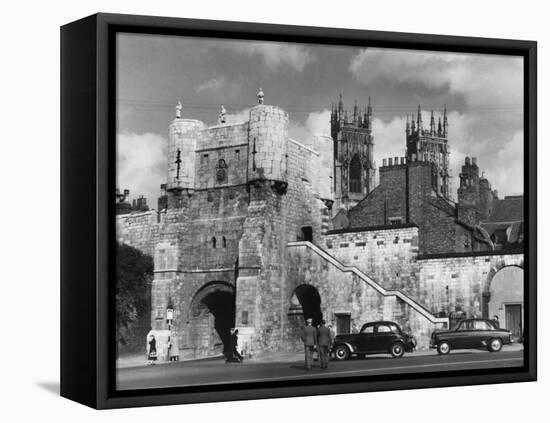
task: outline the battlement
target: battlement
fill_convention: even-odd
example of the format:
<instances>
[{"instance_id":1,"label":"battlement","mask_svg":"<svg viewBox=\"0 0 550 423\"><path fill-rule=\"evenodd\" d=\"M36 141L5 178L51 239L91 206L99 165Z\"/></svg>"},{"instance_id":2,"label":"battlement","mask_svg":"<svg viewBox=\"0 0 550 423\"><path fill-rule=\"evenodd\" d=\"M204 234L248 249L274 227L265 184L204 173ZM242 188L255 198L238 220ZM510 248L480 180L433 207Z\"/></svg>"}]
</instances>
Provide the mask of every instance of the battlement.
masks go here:
<instances>
[{"instance_id":1,"label":"battlement","mask_svg":"<svg viewBox=\"0 0 550 423\"><path fill-rule=\"evenodd\" d=\"M392 168L396 167L405 166L409 164L418 163L424 163L429 164L433 162L432 157L427 152L419 154L411 154L410 159L405 156L399 157L394 157L386 158L382 160L382 165L380 168L380 172L388 168Z\"/></svg>"},{"instance_id":2,"label":"battlement","mask_svg":"<svg viewBox=\"0 0 550 423\"><path fill-rule=\"evenodd\" d=\"M381 172L384 169L389 167L402 166L406 165L407 163L406 157L395 157L391 158L383 159L382 164L380 168Z\"/></svg>"}]
</instances>

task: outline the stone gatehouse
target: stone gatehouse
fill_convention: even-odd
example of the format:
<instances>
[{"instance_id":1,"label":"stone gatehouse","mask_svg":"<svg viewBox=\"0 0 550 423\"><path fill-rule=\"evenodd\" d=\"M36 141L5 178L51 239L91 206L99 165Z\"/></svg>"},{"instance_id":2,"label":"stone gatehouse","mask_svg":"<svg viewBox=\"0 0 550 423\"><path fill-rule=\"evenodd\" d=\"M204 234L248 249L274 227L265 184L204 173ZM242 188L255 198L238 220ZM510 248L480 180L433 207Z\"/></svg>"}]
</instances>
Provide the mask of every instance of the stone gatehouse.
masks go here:
<instances>
[{"instance_id":1,"label":"stone gatehouse","mask_svg":"<svg viewBox=\"0 0 550 423\"><path fill-rule=\"evenodd\" d=\"M500 315L502 323L515 318L514 325L522 325L522 275L508 274L510 267L522 270L523 254L517 251L513 253L478 247L491 244L483 233L474 238L476 221L463 226L453 215L461 208L440 193L447 195L447 181L434 183L430 159L410 160L411 166L420 169L418 183L424 195L415 197L409 192L403 210L422 210L417 201L445 202L437 208L445 221L460 238L452 243L475 239L476 251L446 251L443 256L423 247L431 238L424 233L427 222L409 218L398 221L376 220L372 211L379 202L381 188L373 188L372 137L368 128L368 171L362 175L365 198L354 205L347 198L341 182L357 184L355 180L335 175L354 163L335 157L334 137L318 135L307 145L288 136L289 115L279 107L264 104L262 92L258 104L250 109L248 121L226 124L223 111L217 125L209 126L197 120L182 118L180 109L170 125L166 184L162 184L158 210L146 210L143 198L137 210L125 203L127 194L119 198L120 212L117 216L117 239L154 257L154 280L152 284L151 331L156 334L160 357L169 335L176 336L182 357L200 357L222 353L228 347L230 328L239 328L241 348L250 353L266 350L289 350L299 347L298 332L306 316L331 321L339 333L349 331L353 325L379 319L394 320L411 330L418 339L420 348L426 348L431 330L449 324L449 317L462 313L469 316ZM362 222L360 209L376 223L360 226L353 222ZM173 309L173 320L168 327L166 309ZM400 169L391 169L396 174L386 181L400 179ZM365 129L372 116L370 111L362 124ZM519 313L508 308L519 304ZM441 190L432 195L430 186Z\"/></svg>"}]
</instances>

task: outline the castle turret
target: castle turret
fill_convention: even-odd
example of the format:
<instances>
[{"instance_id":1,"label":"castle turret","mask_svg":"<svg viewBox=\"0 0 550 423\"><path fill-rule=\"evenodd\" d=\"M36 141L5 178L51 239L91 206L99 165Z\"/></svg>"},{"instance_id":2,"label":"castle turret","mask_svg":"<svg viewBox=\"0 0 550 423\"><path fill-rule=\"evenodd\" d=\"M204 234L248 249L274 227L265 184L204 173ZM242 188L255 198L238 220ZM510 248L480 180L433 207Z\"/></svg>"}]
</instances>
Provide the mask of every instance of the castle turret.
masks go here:
<instances>
[{"instance_id":1,"label":"castle turret","mask_svg":"<svg viewBox=\"0 0 550 423\"><path fill-rule=\"evenodd\" d=\"M288 137L289 117L287 113L282 109L278 107L263 104L263 96L262 102L250 110L249 129L249 154L248 177L248 181L261 180L267 180L287 183L286 167L287 141Z\"/></svg>"},{"instance_id":2,"label":"castle turret","mask_svg":"<svg viewBox=\"0 0 550 423\"><path fill-rule=\"evenodd\" d=\"M168 161L167 190L172 191L180 192L184 190L194 190L195 186L195 152L199 136L198 132L207 127L204 123L198 120L182 118L181 109L182 111L181 102L176 107L176 116L170 125L169 130Z\"/></svg>"}]
</instances>

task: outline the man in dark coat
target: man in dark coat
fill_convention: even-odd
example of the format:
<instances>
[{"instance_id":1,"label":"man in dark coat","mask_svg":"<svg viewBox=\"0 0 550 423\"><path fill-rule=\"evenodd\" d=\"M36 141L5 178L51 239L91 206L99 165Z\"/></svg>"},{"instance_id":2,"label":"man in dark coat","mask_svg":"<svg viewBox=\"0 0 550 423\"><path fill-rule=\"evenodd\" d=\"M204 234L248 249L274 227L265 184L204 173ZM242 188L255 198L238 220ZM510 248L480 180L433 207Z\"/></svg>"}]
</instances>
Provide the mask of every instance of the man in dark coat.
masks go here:
<instances>
[{"instance_id":1,"label":"man in dark coat","mask_svg":"<svg viewBox=\"0 0 550 423\"><path fill-rule=\"evenodd\" d=\"M492 322L496 329L500 329L499 319L498 315L494 315L492 321Z\"/></svg>"},{"instance_id":2,"label":"man in dark coat","mask_svg":"<svg viewBox=\"0 0 550 423\"><path fill-rule=\"evenodd\" d=\"M333 342L331 330L325 326L326 322L322 319L321 326L318 328L317 339L318 350L321 367L323 369L328 368L328 361L329 349Z\"/></svg>"},{"instance_id":3,"label":"man in dark coat","mask_svg":"<svg viewBox=\"0 0 550 423\"><path fill-rule=\"evenodd\" d=\"M317 343L317 331L312 325L312 318L306 319L307 325L303 328L301 338L304 344L305 352L305 365L308 370L311 370L312 362L312 356L314 347Z\"/></svg>"}]
</instances>

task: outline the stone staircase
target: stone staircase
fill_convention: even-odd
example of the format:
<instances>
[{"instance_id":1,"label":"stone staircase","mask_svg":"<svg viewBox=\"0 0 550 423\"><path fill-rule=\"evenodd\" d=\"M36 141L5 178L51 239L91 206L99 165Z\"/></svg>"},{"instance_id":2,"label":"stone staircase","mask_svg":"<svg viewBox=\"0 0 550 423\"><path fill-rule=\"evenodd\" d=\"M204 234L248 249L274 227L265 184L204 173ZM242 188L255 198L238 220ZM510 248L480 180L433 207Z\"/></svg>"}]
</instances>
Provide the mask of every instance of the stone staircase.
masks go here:
<instances>
[{"instance_id":1,"label":"stone staircase","mask_svg":"<svg viewBox=\"0 0 550 423\"><path fill-rule=\"evenodd\" d=\"M324 250L311 242L305 241L298 241L296 242L290 242L286 245L290 248L297 247L306 247L330 263L343 272L353 273L383 296L394 296L408 305L413 309L424 317L431 323L438 327L448 327L449 322L448 318L442 318L434 316L429 310L399 290L390 290L386 289L355 266L348 266L344 264Z\"/></svg>"}]
</instances>

